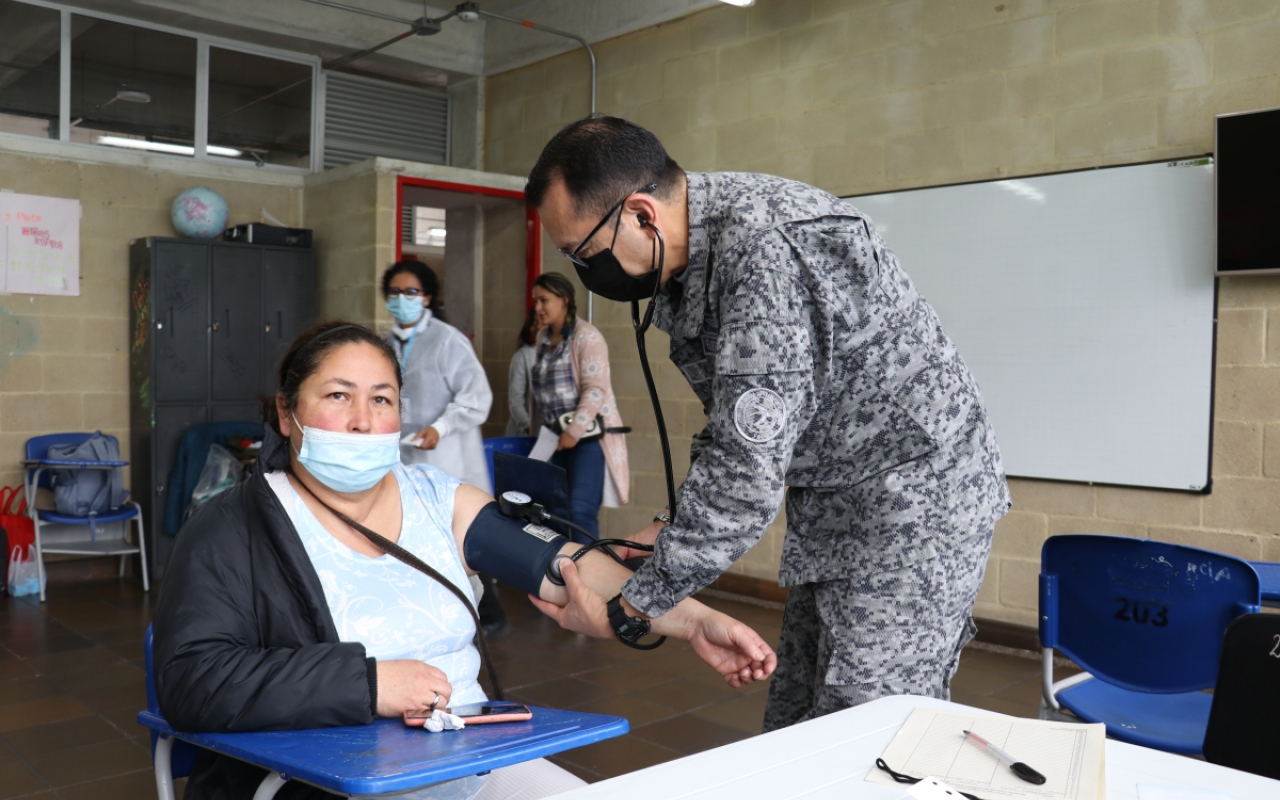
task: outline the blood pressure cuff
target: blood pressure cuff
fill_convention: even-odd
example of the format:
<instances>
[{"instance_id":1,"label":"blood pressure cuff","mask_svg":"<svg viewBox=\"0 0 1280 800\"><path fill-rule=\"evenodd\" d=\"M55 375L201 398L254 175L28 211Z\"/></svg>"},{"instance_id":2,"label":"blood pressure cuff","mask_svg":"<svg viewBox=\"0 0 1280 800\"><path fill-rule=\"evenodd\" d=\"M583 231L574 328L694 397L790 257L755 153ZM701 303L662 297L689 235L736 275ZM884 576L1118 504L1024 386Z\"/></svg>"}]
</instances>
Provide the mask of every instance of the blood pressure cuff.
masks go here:
<instances>
[{"instance_id":1,"label":"blood pressure cuff","mask_svg":"<svg viewBox=\"0 0 1280 800\"><path fill-rule=\"evenodd\" d=\"M500 513L497 502L491 502L480 511L468 529L463 546L466 563L474 570L485 573L536 596L549 567L563 545L569 543L569 539L544 526L515 519Z\"/></svg>"}]
</instances>

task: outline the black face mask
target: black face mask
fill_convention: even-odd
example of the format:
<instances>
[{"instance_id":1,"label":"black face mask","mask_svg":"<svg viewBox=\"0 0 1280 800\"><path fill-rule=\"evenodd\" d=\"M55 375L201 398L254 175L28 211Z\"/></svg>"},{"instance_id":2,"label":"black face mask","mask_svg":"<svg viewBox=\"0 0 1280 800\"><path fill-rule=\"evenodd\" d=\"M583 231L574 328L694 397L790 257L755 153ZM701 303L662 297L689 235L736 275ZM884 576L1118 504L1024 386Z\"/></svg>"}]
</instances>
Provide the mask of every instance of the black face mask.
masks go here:
<instances>
[{"instance_id":1,"label":"black face mask","mask_svg":"<svg viewBox=\"0 0 1280 800\"><path fill-rule=\"evenodd\" d=\"M575 262L575 268L580 279L588 290L608 299L620 302L638 301L649 298L653 295L659 276L657 270L653 269L638 277L627 273L609 248L583 260L585 267Z\"/></svg>"},{"instance_id":2,"label":"black face mask","mask_svg":"<svg viewBox=\"0 0 1280 800\"><path fill-rule=\"evenodd\" d=\"M648 272L640 276L632 276L626 272L612 251L620 228L621 213L614 228L613 240L609 247L587 258L577 256L577 250L567 256L573 263L580 279L588 290L605 298L619 302L638 301L655 296L660 274L656 262ZM577 249L583 248L625 201L625 197L610 210ZM642 189L638 192L652 192L658 187L654 184ZM648 223L642 221L642 226L653 227Z\"/></svg>"}]
</instances>

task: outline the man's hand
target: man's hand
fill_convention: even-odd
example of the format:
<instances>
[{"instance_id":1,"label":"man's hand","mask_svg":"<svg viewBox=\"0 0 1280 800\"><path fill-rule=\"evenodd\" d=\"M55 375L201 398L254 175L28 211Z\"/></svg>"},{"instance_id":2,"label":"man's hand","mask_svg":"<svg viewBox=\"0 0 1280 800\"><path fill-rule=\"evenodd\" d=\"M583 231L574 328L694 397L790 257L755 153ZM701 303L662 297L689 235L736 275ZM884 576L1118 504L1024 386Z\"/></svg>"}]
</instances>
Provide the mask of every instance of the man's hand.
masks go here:
<instances>
[{"instance_id":1,"label":"man's hand","mask_svg":"<svg viewBox=\"0 0 1280 800\"><path fill-rule=\"evenodd\" d=\"M722 675L731 686L737 688L755 681L763 680L773 673L777 665L777 655L755 631L746 625L717 611L704 607L695 622L688 641L697 655Z\"/></svg>"},{"instance_id":2,"label":"man's hand","mask_svg":"<svg viewBox=\"0 0 1280 800\"><path fill-rule=\"evenodd\" d=\"M562 607L529 594L531 602L543 613L555 620L562 628L598 638L613 638L613 632L608 620L607 609L607 599L587 585L580 577L576 563L566 559L560 562L560 568L569 596L568 603Z\"/></svg>"},{"instance_id":3,"label":"man's hand","mask_svg":"<svg viewBox=\"0 0 1280 800\"><path fill-rule=\"evenodd\" d=\"M437 447L440 439L439 433L436 428L430 426L421 430L415 435L414 440L420 440L417 446L423 450L432 450Z\"/></svg>"},{"instance_id":4,"label":"man's hand","mask_svg":"<svg viewBox=\"0 0 1280 800\"><path fill-rule=\"evenodd\" d=\"M562 450L571 449L575 447L579 440L569 432L565 431L560 436L557 451Z\"/></svg>"},{"instance_id":5,"label":"man's hand","mask_svg":"<svg viewBox=\"0 0 1280 800\"><path fill-rule=\"evenodd\" d=\"M627 538L628 540L641 544L653 545L665 524L656 521ZM652 555L652 551L634 549L629 547L619 546L610 547L624 560L639 557L647 557Z\"/></svg>"},{"instance_id":6,"label":"man's hand","mask_svg":"<svg viewBox=\"0 0 1280 800\"><path fill-rule=\"evenodd\" d=\"M429 716L432 709L444 709L448 707L452 692L452 687L443 671L422 661L403 659L376 662L377 678L377 712L379 717L398 717L410 711L416 716Z\"/></svg>"}]
</instances>

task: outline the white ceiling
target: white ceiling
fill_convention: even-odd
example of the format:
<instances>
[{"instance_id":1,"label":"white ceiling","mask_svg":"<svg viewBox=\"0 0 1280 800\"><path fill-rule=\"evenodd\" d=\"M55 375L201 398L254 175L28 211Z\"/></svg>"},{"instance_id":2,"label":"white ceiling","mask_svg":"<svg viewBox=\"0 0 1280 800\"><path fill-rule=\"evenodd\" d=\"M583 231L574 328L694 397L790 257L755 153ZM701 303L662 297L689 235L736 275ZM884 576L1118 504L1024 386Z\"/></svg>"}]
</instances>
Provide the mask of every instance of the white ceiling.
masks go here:
<instances>
[{"instance_id":1,"label":"white ceiling","mask_svg":"<svg viewBox=\"0 0 1280 800\"><path fill-rule=\"evenodd\" d=\"M296 0L74 0L73 6L238 41L320 56L327 62L390 38L406 30L400 23ZM491 75L580 47L572 40L497 20L467 24L452 18L437 35L408 38L358 63L351 68L420 83L445 84L451 79L477 75ZM591 42L598 42L716 5L718 0L481 0L480 8L579 34ZM442 16L451 7L427 6L413 0L336 0L345 4L405 19Z\"/></svg>"}]
</instances>

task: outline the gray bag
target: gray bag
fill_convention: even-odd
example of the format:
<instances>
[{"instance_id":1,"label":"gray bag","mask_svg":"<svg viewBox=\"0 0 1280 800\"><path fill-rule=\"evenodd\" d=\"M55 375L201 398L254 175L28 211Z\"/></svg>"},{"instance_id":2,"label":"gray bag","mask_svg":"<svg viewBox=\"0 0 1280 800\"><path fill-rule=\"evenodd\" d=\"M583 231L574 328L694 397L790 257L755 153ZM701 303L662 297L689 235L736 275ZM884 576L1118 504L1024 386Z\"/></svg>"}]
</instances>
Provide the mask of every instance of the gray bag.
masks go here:
<instances>
[{"instance_id":1,"label":"gray bag","mask_svg":"<svg viewBox=\"0 0 1280 800\"><path fill-rule=\"evenodd\" d=\"M127 498L127 493L123 488L121 467L109 469L54 469L51 474L57 513L78 516L84 516L118 510ZM97 431L81 444L66 444L49 446L46 458L53 460L88 461L120 461L118 442Z\"/></svg>"}]
</instances>

